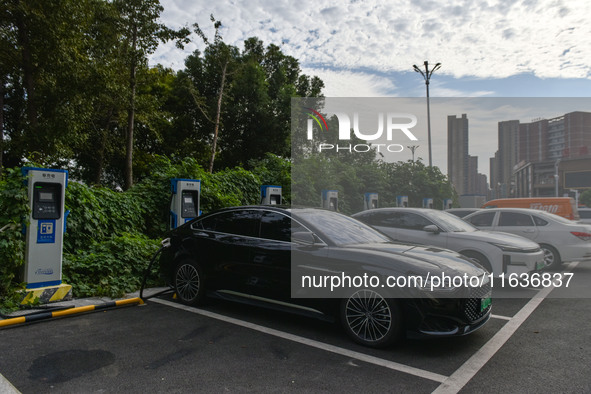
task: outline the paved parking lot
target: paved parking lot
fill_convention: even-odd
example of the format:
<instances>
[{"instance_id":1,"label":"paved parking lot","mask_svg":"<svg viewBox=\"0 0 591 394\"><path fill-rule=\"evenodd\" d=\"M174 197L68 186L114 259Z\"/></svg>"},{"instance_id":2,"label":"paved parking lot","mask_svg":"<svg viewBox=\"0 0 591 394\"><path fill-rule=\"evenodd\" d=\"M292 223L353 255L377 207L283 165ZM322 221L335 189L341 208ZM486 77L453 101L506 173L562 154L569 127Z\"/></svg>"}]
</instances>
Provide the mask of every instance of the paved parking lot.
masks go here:
<instances>
[{"instance_id":1,"label":"paved parking lot","mask_svg":"<svg viewBox=\"0 0 591 394\"><path fill-rule=\"evenodd\" d=\"M213 301L203 309L186 307L167 297L149 300L144 306L126 307L0 329L0 393L13 388L23 393L56 392L64 393L97 392L269 392L303 391L310 392L381 392L390 391L419 393L484 392L591 392L591 375L587 372L591 361L589 325L591 314L591 299L555 298L559 290L539 290L540 298L494 299L493 317L482 329L466 337L422 340L406 340L389 349L375 350L356 345L347 338L337 325L277 312L221 301ZM591 281L591 264L586 262L569 268L575 273L573 285L587 290Z\"/></svg>"}]
</instances>

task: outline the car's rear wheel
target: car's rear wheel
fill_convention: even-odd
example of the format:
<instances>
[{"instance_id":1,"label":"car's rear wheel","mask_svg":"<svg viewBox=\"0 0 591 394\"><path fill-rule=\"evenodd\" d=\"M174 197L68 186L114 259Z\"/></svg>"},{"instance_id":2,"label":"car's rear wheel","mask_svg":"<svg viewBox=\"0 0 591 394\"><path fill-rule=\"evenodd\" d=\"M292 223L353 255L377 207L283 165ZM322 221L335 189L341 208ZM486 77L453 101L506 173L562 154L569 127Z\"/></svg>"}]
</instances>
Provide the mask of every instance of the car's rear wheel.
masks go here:
<instances>
[{"instance_id":1,"label":"car's rear wheel","mask_svg":"<svg viewBox=\"0 0 591 394\"><path fill-rule=\"evenodd\" d=\"M201 268L199 266L194 260L182 260L177 264L174 275L174 284L176 295L181 302L188 305L196 305L202 302L204 295L204 280Z\"/></svg>"},{"instance_id":2,"label":"car's rear wheel","mask_svg":"<svg viewBox=\"0 0 591 394\"><path fill-rule=\"evenodd\" d=\"M561 265L561 261L559 252L552 246L547 244L539 244L544 254L545 269L552 269L557 267Z\"/></svg>"},{"instance_id":3,"label":"car's rear wheel","mask_svg":"<svg viewBox=\"0 0 591 394\"><path fill-rule=\"evenodd\" d=\"M356 342L369 347L385 347L395 342L400 336L403 328L401 311L398 304L395 300L383 298L380 294L372 290L365 289L357 291L347 298L341 301L341 308L340 312L341 322L347 334Z\"/></svg>"},{"instance_id":4,"label":"car's rear wheel","mask_svg":"<svg viewBox=\"0 0 591 394\"><path fill-rule=\"evenodd\" d=\"M478 252L472 251L462 251L461 254L476 262L486 269L489 273L493 272L491 264L489 260L482 254Z\"/></svg>"}]
</instances>

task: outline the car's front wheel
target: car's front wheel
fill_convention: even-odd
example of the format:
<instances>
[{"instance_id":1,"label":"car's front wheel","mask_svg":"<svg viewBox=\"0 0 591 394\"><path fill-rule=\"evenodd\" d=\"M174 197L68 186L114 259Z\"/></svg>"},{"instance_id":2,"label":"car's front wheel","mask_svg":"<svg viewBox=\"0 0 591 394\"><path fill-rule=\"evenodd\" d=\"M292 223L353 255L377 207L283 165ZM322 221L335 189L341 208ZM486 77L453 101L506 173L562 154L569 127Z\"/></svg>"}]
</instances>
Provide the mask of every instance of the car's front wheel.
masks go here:
<instances>
[{"instance_id":1,"label":"car's front wheel","mask_svg":"<svg viewBox=\"0 0 591 394\"><path fill-rule=\"evenodd\" d=\"M561 265L561 259L559 253L555 248L550 245L544 244L539 244L544 254L545 269L553 269Z\"/></svg>"},{"instance_id":2,"label":"car's front wheel","mask_svg":"<svg viewBox=\"0 0 591 394\"><path fill-rule=\"evenodd\" d=\"M398 304L395 300L383 298L380 294L372 290L365 289L357 291L347 298L341 301L340 309L340 314L342 325L349 336L356 342L369 347L384 347L390 345L400 338L403 326L401 310Z\"/></svg>"},{"instance_id":3,"label":"car's front wheel","mask_svg":"<svg viewBox=\"0 0 591 394\"><path fill-rule=\"evenodd\" d=\"M177 264L174 275L174 284L176 295L181 302L188 305L198 305L203 299L205 290L204 287L204 280L201 268L199 266L195 261L189 260L182 260Z\"/></svg>"}]
</instances>

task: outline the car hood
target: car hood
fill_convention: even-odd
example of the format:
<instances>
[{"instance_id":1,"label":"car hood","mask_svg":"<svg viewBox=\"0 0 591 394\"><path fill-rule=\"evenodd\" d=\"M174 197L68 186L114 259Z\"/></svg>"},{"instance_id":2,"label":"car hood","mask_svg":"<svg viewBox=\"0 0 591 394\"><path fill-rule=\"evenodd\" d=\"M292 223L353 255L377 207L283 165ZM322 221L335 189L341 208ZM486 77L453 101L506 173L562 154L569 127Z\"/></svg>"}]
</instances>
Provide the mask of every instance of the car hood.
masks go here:
<instances>
[{"instance_id":1,"label":"car hood","mask_svg":"<svg viewBox=\"0 0 591 394\"><path fill-rule=\"evenodd\" d=\"M379 243L375 244L369 244L351 245L346 248L383 255L388 255L394 257L401 263L403 262L408 265L408 270L417 273L426 273L437 274L444 273L448 275L458 275L481 276L486 272L483 268L457 253L450 250L429 246L390 243Z\"/></svg>"},{"instance_id":2,"label":"car hood","mask_svg":"<svg viewBox=\"0 0 591 394\"><path fill-rule=\"evenodd\" d=\"M454 232L448 234L453 237L461 238L464 240L469 240L501 244L519 248L526 250L535 250L539 249L539 245L533 241L524 237L510 233L486 231L475 231L473 232Z\"/></svg>"}]
</instances>

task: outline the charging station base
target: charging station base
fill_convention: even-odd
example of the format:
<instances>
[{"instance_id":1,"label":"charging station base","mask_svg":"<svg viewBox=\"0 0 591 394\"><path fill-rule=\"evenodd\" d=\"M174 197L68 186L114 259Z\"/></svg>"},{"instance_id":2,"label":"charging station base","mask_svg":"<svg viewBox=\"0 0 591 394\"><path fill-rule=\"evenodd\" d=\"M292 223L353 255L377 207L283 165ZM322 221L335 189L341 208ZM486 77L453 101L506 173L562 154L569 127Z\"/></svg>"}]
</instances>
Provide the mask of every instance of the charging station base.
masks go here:
<instances>
[{"instance_id":1,"label":"charging station base","mask_svg":"<svg viewBox=\"0 0 591 394\"><path fill-rule=\"evenodd\" d=\"M60 285L44 287L32 289L27 289L22 292L25 294L21 304L21 305L25 305L30 304L34 302L37 297L41 304L45 304L53 302L67 301L72 299L72 286L67 284L60 284Z\"/></svg>"}]
</instances>

